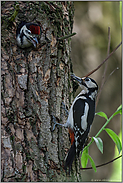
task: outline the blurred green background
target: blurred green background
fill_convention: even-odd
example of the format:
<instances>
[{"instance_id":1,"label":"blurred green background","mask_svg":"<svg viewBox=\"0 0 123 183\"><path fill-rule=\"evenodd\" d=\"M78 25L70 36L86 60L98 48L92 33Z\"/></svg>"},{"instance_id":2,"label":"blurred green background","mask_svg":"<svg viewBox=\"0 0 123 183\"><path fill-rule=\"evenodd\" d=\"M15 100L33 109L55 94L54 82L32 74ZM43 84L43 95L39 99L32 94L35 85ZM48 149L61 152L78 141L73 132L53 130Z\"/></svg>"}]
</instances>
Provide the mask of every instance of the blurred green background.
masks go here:
<instances>
[{"instance_id":1,"label":"blurred green background","mask_svg":"<svg viewBox=\"0 0 123 183\"><path fill-rule=\"evenodd\" d=\"M74 19L73 32L77 33L72 39L72 56L73 70L76 75L80 77L84 76L94 69L105 59L107 55L108 39L108 27L110 27L111 33L111 38L110 53L121 42L122 38L122 29L120 17L120 2L112 1L105 1L101 2L97 1L80 1L78 2L74 2L75 8L75 14ZM108 61L106 74L105 77L109 79L107 79L102 91L98 104L96 108L96 112L102 111L106 113L109 118L113 114L121 103L121 92L122 65L122 57L121 53L122 49L122 45L113 55L112 55ZM96 173L92 170L86 170L82 172L83 181L121 181L121 173L122 169L121 164L122 158L121 158L115 162L102 167L98 168ZM99 151L94 142L89 149L89 153L97 165L107 162L118 156L118 152L116 152L114 143L104 130L99 137L103 140L104 150L103 154ZM90 136L95 136L96 134L103 125L105 123L105 119L97 116L96 115L91 129ZM121 130L121 117L122 116L118 115L112 119L107 127L112 129L116 134L119 134ZM100 69L90 76L91 77L96 80L100 88L105 68L105 63ZM77 95L80 91L79 87L76 93ZM111 76L109 75L115 70ZM90 166L90 164L87 165Z\"/></svg>"}]
</instances>

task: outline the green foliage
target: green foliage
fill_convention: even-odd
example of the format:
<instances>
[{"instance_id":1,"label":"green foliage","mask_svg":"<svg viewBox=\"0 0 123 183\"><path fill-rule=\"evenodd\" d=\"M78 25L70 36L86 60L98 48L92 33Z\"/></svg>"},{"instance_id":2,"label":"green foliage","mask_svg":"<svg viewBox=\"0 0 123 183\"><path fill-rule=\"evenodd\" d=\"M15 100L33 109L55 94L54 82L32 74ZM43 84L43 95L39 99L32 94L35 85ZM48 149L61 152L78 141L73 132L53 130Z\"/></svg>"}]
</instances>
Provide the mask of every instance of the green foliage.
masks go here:
<instances>
[{"instance_id":1,"label":"green foliage","mask_svg":"<svg viewBox=\"0 0 123 183\"><path fill-rule=\"evenodd\" d=\"M94 115L97 115L103 117L107 120L108 119L107 115L103 112L99 112Z\"/></svg>"},{"instance_id":2,"label":"green foliage","mask_svg":"<svg viewBox=\"0 0 123 183\"><path fill-rule=\"evenodd\" d=\"M120 105L117 109L108 120L108 117L106 122L96 135L95 137L97 137L104 129L115 115L120 114L122 114L122 105ZM100 116L105 118L105 120L107 115L103 112L99 112L99 117ZM98 113L96 113L97 114L98 116ZM100 114L102 113L102 115ZM104 114L105 114L105 115L104 116Z\"/></svg>"},{"instance_id":3,"label":"green foliage","mask_svg":"<svg viewBox=\"0 0 123 183\"><path fill-rule=\"evenodd\" d=\"M117 109L115 113L114 112L113 117L118 114L122 114L122 105L120 105Z\"/></svg>"},{"instance_id":4,"label":"green foliage","mask_svg":"<svg viewBox=\"0 0 123 183\"><path fill-rule=\"evenodd\" d=\"M84 151L83 152L81 158L81 164L84 169L87 165L88 161L88 148Z\"/></svg>"},{"instance_id":5,"label":"green foliage","mask_svg":"<svg viewBox=\"0 0 123 183\"><path fill-rule=\"evenodd\" d=\"M105 130L112 139L116 145L118 149L120 155L121 149L122 151L122 146L120 140L118 136L115 132L108 128L105 128Z\"/></svg>"},{"instance_id":6,"label":"green foliage","mask_svg":"<svg viewBox=\"0 0 123 183\"><path fill-rule=\"evenodd\" d=\"M103 155L103 143L102 139L98 137L96 138L97 137L92 137L96 143L96 144L98 148L101 152Z\"/></svg>"},{"instance_id":7,"label":"green foliage","mask_svg":"<svg viewBox=\"0 0 123 183\"><path fill-rule=\"evenodd\" d=\"M113 167L112 174L109 179L109 182L122 182L122 158L118 158L120 159L116 159L118 160L113 162ZM117 147L115 147L115 151L114 158L117 157L119 153ZM122 142L122 128L118 136ZM122 150L121 153L119 154L122 154Z\"/></svg>"},{"instance_id":8,"label":"green foliage","mask_svg":"<svg viewBox=\"0 0 123 183\"><path fill-rule=\"evenodd\" d=\"M92 167L95 172L97 171L96 168L96 166L93 160L89 154L88 153L88 158L90 161Z\"/></svg>"},{"instance_id":9,"label":"green foliage","mask_svg":"<svg viewBox=\"0 0 123 183\"><path fill-rule=\"evenodd\" d=\"M117 134L112 130L108 128L105 128L111 120L112 118L118 114L122 114L122 105L120 105L117 109L111 116L109 119L106 114L103 112L99 112L95 114L97 115L104 118L105 120L106 118L106 122L105 123L96 135L95 137L92 137L91 142L84 148L81 158L81 163L83 168L85 168L87 166L88 160L89 158L92 167L96 173L96 167L94 162L90 155L88 153L88 149L91 144L95 141L96 144L98 148L101 152L102 154L103 152L103 142L101 138L99 137L98 137L100 133L104 130L105 130L114 142L117 147L117 148L119 152L119 155L122 149L121 141L120 140Z\"/></svg>"},{"instance_id":10,"label":"green foliage","mask_svg":"<svg viewBox=\"0 0 123 183\"><path fill-rule=\"evenodd\" d=\"M84 151L83 152L81 158L81 163L83 168L86 168L88 161L89 159L91 164L91 165L95 172L97 171L96 168L95 164L92 158L88 153L88 148Z\"/></svg>"}]
</instances>

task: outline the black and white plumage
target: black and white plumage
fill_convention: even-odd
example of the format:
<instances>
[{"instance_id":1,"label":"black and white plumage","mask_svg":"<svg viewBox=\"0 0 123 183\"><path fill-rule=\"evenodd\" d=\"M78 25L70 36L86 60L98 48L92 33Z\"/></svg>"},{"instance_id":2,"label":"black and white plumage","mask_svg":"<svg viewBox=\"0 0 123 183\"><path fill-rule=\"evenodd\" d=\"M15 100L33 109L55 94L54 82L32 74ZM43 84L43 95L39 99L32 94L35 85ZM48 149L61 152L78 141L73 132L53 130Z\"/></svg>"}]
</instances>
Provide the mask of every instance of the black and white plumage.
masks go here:
<instances>
[{"instance_id":1,"label":"black and white plumage","mask_svg":"<svg viewBox=\"0 0 123 183\"><path fill-rule=\"evenodd\" d=\"M38 43L38 41L37 36L41 34L41 29L39 25L34 23L27 23L23 21L19 24L19 25L16 31L16 38L18 46L22 48L27 48L33 46L36 48Z\"/></svg>"},{"instance_id":2,"label":"black and white plumage","mask_svg":"<svg viewBox=\"0 0 123 183\"><path fill-rule=\"evenodd\" d=\"M87 139L89 131L93 121L95 113L95 100L97 93L98 90L98 86L96 82L92 79L88 77L84 78L80 78L76 76L73 73L72 78L74 80L76 80L82 89L82 90L74 100L71 106L68 117L67 122L63 125L62 126L66 127L70 130L69 131L71 142L71 146L65 159L65 166L64 168L66 171L68 166L69 168L69 172L70 174L71 167L74 159L79 157L80 151L82 151L84 147L86 139Z\"/></svg>"},{"instance_id":3,"label":"black and white plumage","mask_svg":"<svg viewBox=\"0 0 123 183\"><path fill-rule=\"evenodd\" d=\"M80 78L74 75L72 75L72 78L77 81L80 86L82 89L82 90L78 95L73 102L69 112L69 115L66 123L65 126L72 130L68 130L73 132L71 132L70 136L72 137L72 139L71 147L67 155L65 164L65 168L66 170L68 166L70 171L72 164L73 161L75 157L79 157L80 151L82 151L85 144L85 142L88 136L89 131L93 121L95 113L95 99L97 94L98 88L98 86L96 82L92 79L87 77L88 78ZM73 136L75 137L73 139L72 135Z\"/></svg>"},{"instance_id":4,"label":"black and white plumage","mask_svg":"<svg viewBox=\"0 0 123 183\"><path fill-rule=\"evenodd\" d=\"M73 102L69 112L69 115L66 123L65 126L69 128L71 132L70 135L72 138L71 148L70 149L67 155L65 164L65 168L66 170L68 166L70 171L72 163L75 157L79 157L80 151L82 151L85 144L85 142L88 136L89 131L93 121L95 113L95 99L97 94L98 88L98 86L96 82L92 79L87 77L88 78L80 78L74 75L72 75L72 78L77 81L80 86L82 89L82 90L78 95Z\"/></svg>"}]
</instances>

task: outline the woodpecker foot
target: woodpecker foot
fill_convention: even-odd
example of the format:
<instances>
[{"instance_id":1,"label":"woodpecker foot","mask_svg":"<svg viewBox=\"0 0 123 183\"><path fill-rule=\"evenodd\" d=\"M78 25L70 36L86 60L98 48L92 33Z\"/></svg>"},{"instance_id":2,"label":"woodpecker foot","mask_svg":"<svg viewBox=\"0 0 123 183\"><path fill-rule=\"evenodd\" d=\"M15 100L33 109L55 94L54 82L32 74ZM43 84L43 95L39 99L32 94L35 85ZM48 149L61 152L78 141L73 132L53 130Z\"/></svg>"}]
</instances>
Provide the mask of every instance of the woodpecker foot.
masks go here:
<instances>
[{"instance_id":1,"label":"woodpecker foot","mask_svg":"<svg viewBox=\"0 0 123 183\"><path fill-rule=\"evenodd\" d=\"M52 116L52 121L55 123L53 127L52 132L55 130L55 126L57 125L64 126L64 124L57 123L56 121L56 117L54 115L50 115Z\"/></svg>"},{"instance_id":2,"label":"woodpecker foot","mask_svg":"<svg viewBox=\"0 0 123 183\"><path fill-rule=\"evenodd\" d=\"M67 109L66 108L66 104L65 106L64 102L62 102L63 107L62 107L65 111L66 112L66 116L68 116L69 113Z\"/></svg>"}]
</instances>

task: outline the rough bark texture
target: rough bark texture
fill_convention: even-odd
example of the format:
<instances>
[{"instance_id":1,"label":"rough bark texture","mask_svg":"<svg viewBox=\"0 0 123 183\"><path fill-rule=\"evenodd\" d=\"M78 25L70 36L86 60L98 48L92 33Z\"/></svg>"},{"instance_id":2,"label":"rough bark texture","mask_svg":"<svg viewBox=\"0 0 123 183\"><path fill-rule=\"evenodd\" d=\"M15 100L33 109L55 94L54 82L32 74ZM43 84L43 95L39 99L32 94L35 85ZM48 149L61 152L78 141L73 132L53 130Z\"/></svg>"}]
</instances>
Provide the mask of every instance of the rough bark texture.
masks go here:
<instances>
[{"instance_id":1,"label":"rough bark texture","mask_svg":"<svg viewBox=\"0 0 123 183\"><path fill-rule=\"evenodd\" d=\"M77 171L74 163L71 177L66 177L65 171L63 169L65 155L70 145L67 128L56 127L55 131L51 132L54 124L50 115L54 115L61 123L65 123L66 121L65 111L61 107L63 101L69 108L73 100L73 86L69 76L72 71L71 56L71 42L70 38L59 41L56 39L72 33L73 17L74 9L73 2L36 2L30 1L23 2L19 1L19 11L13 23L8 24L8 20L14 12L15 8L16 2L12 1L8 2L2 2L1 9L2 7L2 49L1 47L2 55L2 80L1 84L2 94L2 123L1 127L2 147L1 166L2 173L1 175L2 181L61 181L80 181L81 177L79 173L79 167ZM40 40L40 47L36 50L32 49L32 48L24 50L17 47L16 40L16 30L17 26L21 20L29 22L40 23L42 30L42 34Z\"/></svg>"}]
</instances>

